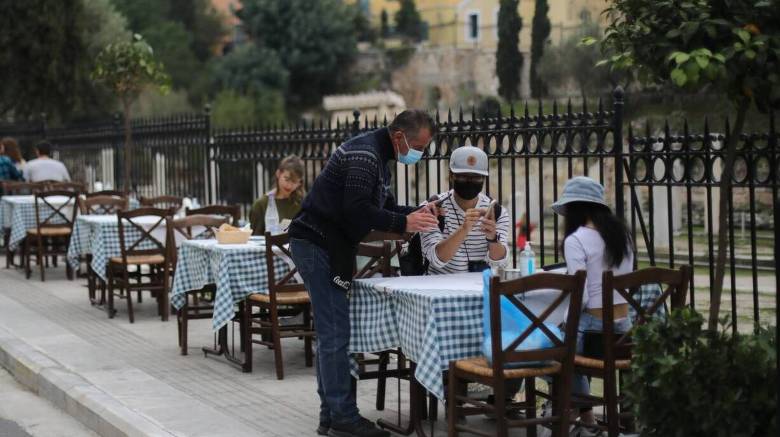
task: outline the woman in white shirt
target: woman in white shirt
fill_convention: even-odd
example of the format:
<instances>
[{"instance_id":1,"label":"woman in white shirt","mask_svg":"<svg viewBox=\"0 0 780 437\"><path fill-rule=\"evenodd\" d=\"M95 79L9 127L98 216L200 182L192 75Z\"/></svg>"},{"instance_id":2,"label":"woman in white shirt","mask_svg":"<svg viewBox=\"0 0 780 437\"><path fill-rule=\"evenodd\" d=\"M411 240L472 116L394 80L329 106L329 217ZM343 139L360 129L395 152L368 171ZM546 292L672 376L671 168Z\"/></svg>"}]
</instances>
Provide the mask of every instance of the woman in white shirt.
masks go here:
<instances>
[{"instance_id":1,"label":"woman in white shirt","mask_svg":"<svg viewBox=\"0 0 780 437\"><path fill-rule=\"evenodd\" d=\"M583 312L580 318L578 333L577 352L583 353L583 332L588 331L603 331L602 318L602 275L604 271L610 270L617 274L624 274L633 271L633 245L627 227L621 218L612 213L604 198L604 187L595 180L585 177L575 177L568 181L559 200L553 204L554 211L564 217L564 232L563 253L569 275L581 270L587 270L587 275L583 300ZM630 329L631 323L628 317L628 305L623 297L614 291L615 332L625 332ZM575 375L573 383L573 393L590 394L589 380L582 375ZM581 421L586 424L595 425L595 420L592 409L582 409L580 415Z\"/></svg>"}]
</instances>

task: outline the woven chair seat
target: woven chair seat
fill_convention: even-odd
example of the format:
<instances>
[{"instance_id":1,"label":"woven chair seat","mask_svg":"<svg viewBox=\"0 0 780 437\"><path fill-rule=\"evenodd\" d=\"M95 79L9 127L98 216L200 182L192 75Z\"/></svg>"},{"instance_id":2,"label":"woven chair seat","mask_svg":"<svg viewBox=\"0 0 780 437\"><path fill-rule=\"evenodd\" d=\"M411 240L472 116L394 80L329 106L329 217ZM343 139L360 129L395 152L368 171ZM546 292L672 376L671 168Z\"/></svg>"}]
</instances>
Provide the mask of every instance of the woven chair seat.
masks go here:
<instances>
[{"instance_id":1,"label":"woven chair seat","mask_svg":"<svg viewBox=\"0 0 780 437\"><path fill-rule=\"evenodd\" d=\"M67 236L71 234L71 227L66 226L56 227L46 227L39 229L35 228L26 230L28 235L36 236L38 235L46 237L52 237Z\"/></svg>"},{"instance_id":2,"label":"woven chair seat","mask_svg":"<svg viewBox=\"0 0 780 437\"><path fill-rule=\"evenodd\" d=\"M504 378L518 378L537 377L559 373L562 367L560 363L556 362L552 362L547 365L538 367L510 368L504 369ZM493 377L493 369L485 357L473 358L455 361L456 368L473 374L485 377Z\"/></svg>"},{"instance_id":3,"label":"woven chair seat","mask_svg":"<svg viewBox=\"0 0 780 437\"><path fill-rule=\"evenodd\" d=\"M575 366L577 366L595 369L605 369L605 364L604 360L582 356L580 355L576 355L574 361ZM615 366L617 369L624 370L629 369L631 364L631 360L616 360Z\"/></svg>"},{"instance_id":4,"label":"woven chair seat","mask_svg":"<svg viewBox=\"0 0 780 437\"><path fill-rule=\"evenodd\" d=\"M126 264L129 265L155 265L164 264L165 259L162 255L158 255L140 255L128 256ZM110 262L114 264L125 264L121 256L117 257L111 257Z\"/></svg>"},{"instance_id":5,"label":"woven chair seat","mask_svg":"<svg viewBox=\"0 0 780 437\"><path fill-rule=\"evenodd\" d=\"M302 304L308 304L310 301L308 292L302 291L297 292L281 293L277 295L276 302L281 305ZM270 295L264 294L250 294L249 299L256 302L266 303L270 303Z\"/></svg>"}]
</instances>

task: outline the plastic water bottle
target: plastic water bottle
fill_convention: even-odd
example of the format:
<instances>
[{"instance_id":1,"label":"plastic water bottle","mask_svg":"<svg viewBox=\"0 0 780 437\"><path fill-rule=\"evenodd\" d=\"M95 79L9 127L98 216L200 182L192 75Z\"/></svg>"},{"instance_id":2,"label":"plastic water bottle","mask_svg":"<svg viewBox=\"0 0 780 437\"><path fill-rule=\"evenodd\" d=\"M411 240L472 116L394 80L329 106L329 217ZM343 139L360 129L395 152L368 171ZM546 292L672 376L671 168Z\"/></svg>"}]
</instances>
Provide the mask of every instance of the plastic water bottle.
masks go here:
<instances>
[{"instance_id":1,"label":"plastic water bottle","mask_svg":"<svg viewBox=\"0 0 780 437\"><path fill-rule=\"evenodd\" d=\"M266 209L264 218L266 231L276 235L279 231L279 216L275 200L275 193L268 193L268 204Z\"/></svg>"},{"instance_id":2,"label":"plastic water bottle","mask_svg":"<svg viewBox=\"0 0 780 437\"><path fill-rule=\"evenodd\" d=\"M533 274L535 271L535 254L531 248L530 242L526 242L525 248L520 254L519 259L520 269L523 276L527 276Z\"/></svg>"}]
</instances>

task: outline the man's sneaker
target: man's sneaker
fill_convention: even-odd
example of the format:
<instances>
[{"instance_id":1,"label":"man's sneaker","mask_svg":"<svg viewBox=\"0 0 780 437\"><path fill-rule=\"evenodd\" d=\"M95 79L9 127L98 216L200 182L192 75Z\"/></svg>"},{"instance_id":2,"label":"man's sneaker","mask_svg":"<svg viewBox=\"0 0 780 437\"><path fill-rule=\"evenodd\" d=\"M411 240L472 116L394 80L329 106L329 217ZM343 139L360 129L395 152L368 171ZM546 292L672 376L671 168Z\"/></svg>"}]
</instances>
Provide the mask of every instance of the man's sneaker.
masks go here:
<instances>
[{"instance_id":1,"label":"man's sneaker","mask_svg":"<svg viewBox=\"0 0 780 437\"><path fill-rule=\"evenodd\" d=\"M330 424L325 422L320 422L317 429L316 430L317 434L322 436L326 436L329 434Z\"/></svg>"},{"instance_id":2,"label":"man's sneaker","mask_svg":"<svg viewBox=\"0 0 780 437\"><path fill-rule=\"evenodd\" d=\"M356 423L350 424L332 424L327 435L331 437L388 437L391 435L388 431L377 428L373 422L367 419L361 417Z\"/></svg>"}]
</instances>

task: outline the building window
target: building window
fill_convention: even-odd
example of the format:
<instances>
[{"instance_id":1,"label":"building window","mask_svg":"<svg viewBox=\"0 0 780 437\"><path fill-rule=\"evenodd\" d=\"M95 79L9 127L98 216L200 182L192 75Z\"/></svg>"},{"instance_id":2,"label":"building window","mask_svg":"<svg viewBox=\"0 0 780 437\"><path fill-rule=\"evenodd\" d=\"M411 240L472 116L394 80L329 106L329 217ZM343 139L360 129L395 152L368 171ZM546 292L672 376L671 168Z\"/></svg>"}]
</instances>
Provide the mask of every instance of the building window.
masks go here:
<instances>
[{"instance_id":1,"label":"building window","mask_svg":"<svg viewBox=\"0 0 780 437\"><path fill-rule=\"evenodd\" d=\"M467 27L466 31L467 33L467 41L478 41L480 36L479 33L479 12L473 12L468 14Z\"/></svg>"}]
</instances>

